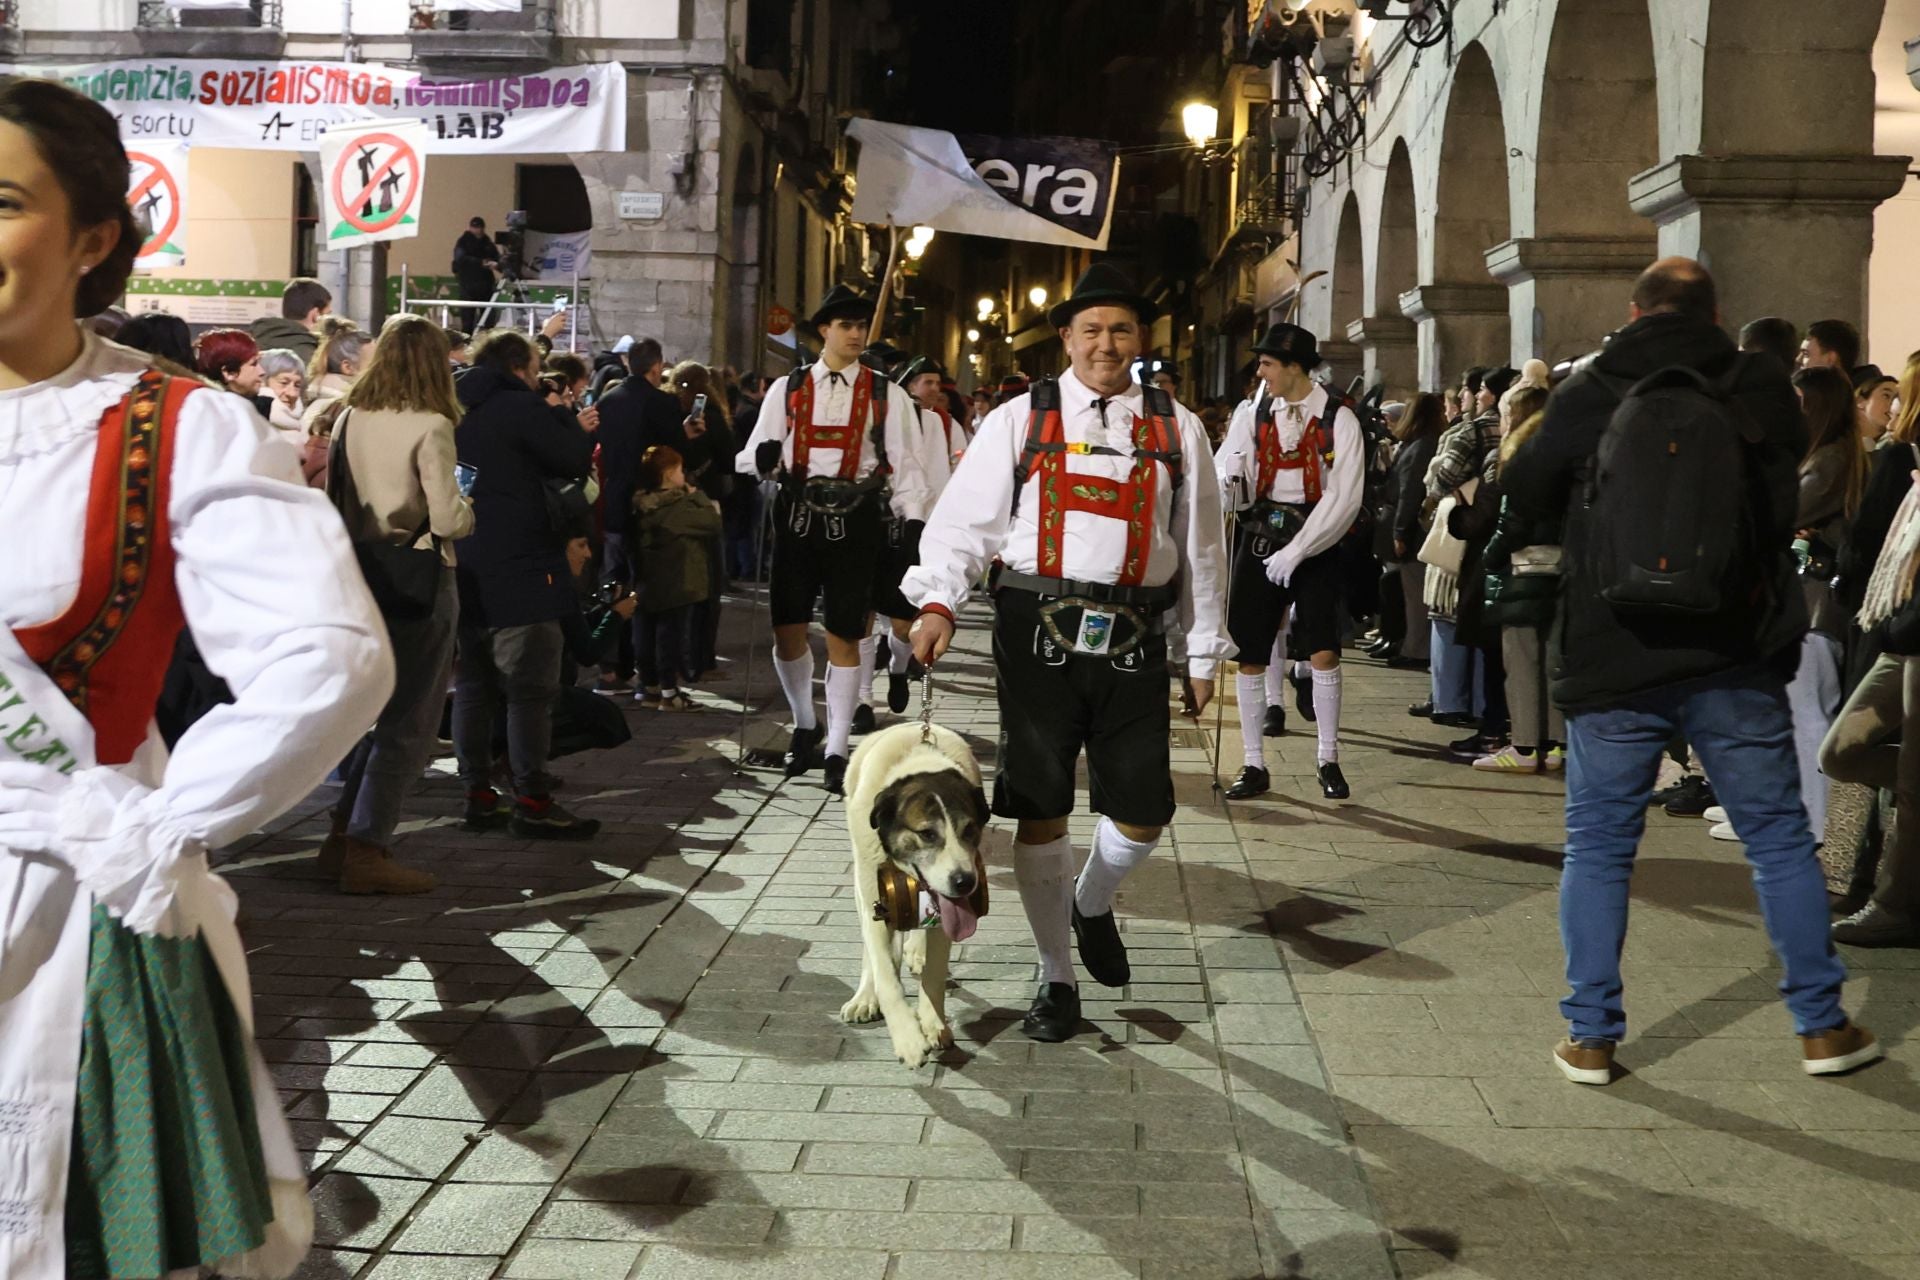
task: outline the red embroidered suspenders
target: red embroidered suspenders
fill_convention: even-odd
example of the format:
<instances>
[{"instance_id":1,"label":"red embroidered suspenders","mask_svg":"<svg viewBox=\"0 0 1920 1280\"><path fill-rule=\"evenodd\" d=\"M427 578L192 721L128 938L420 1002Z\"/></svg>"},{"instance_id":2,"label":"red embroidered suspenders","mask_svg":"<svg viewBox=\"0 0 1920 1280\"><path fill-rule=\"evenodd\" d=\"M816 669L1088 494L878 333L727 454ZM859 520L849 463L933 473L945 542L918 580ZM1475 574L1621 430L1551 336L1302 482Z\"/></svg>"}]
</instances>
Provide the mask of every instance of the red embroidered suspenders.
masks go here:
<instances>
[{"instance_id":1,"label":"red embroidered suspenders","mask_svg":"<svg viewBox=\"0 0 1920 1280\"><path fill-rule=\"evenodd\" d=\"M1271 401L1263 396L1256 413L1257 500L1267 501L1280 471L1302 471L1303 501L1309 504L1318 502L1323 490L1323 468L1332 464L1332 446L1321 426L1322 417L1311 419L1294 449L1286 450L1281 447L1279 432L1273 416ZM1329 418L1340 409L1340 403L1329 399Z\"/></svg>"},{"instance_id":2,"label":"red embroidered suspenders","mask_svg":"<svg viewBox=\"0 0 1920 1280\"><path fill-rule=\"evenodd\" d=\"M1134 465L1128 477L1121 481L1067 470L1068 454L1095 452L1086 445L1066 442L1056 394L1042 397L1036 388L1029 424L1029 444L1016 480L1023 487L1028 466L1039 476L1038 543L1038 577L1065 577L1064 544L1066 513L1076 511L1124 521L1127 535L1122 567L1115 585L1140 586L1148 565L1158 497L1155 463L1167 464L1179 486L1179 434L1173 417L1147 401L1148 415L1134 418Z\"/></svg>"},{"instance_id":3,"label":"red embroidered suspenders","mask_svg":"<svg viewBox=\"0 0 1920 1280\"><path fill-rule=\"evenodd\" d=\"M862 454L862 433L871 418L876 426L884 422L883 410L876 418L873 412L877 375L861 366L851 380L853 396L848 422L843 425L820 425L813 422L815 383L810 368L795 373L796 384L789 392L789 413L793 438L793 471L803 480L810 477L810 455L813 449L837 449L841 454L836 478L845 481L857 480ZM882 441L876 440L876 450L880 471L889 470Z\"/></svg>"}]
</instances>

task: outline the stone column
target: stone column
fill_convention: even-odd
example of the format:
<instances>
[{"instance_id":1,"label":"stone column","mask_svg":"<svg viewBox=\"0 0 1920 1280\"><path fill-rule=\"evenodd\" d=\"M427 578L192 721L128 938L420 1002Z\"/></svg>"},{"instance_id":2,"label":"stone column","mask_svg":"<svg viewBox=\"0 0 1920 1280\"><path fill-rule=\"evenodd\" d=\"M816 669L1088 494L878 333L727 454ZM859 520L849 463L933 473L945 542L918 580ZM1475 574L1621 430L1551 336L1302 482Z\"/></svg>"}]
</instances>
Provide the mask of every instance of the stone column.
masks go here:
<instances>
[{"instance_id":1,"label":"stone column","mask_svg":"<svg viewBox=\"0 0 1920 1280\"><path fill-rule=\"evenodd\" d=\"M1866 329L1868 263L1872 248L1874 207L1903 189L1910 156L1724 156L1684 155L1636 175L1628 185L1632 208L1657 223L1660 253L1698 257L1716 277L1724 325L1732 331L1756 317L1781 314L1802 326L1813 320L1838 317Z\"/></svg>"},{"instance_id":2,"label":"stone column","mask_svg":"<svg viewBox=\"0 0 1920 1280\"><path fill-rule=\"evenodd\" d=\"M1335 388L1344 391L1355 376L1363 373L1363 354L1360 349L1337 334L1332 334L1317 343L1317 347Z\"/></svg>"},{"instance_id":3,"label":"stone column","mask_svg":"<svg viewBox=\"0 0 1920 1280\"><path fill-rule=\"evenodd\" d=\"M1508 291L1502 284L1482 283L1426 283L1399 296L1401 313L1415 323L1418 339L1417 371L1420 390L1436 391L1445 387L1451 377L1473 364L1489 364L1507 359L1510 348Z\"/></svg>"},{"instance_id":4,"label":"stone column","mask_svg":"<svg viewBox=\"0 0 1920 1280\"><path fill-rule=\"evenodd\" d=\"M1605 335L1626 322L1633 281L1657 255L1657 238L1651 226L1643 237L1567 236L1511 239L1488 250L1485 258L1491 275L1509 288L1511 344L1510 363L1517 368L1528 358L1540 358L1552 365L1597 349Z\"/></svg>"},{"instance_id":5,"label":"stone column","mask_svg":"<svg viewBox=\"0 0 1920 1280\"><path fill-rule=\"evenodd\" d=\"M1404 399L1418 390L1418 338L1414 322L1402 316L1371 316L1351 322L1347 329L1348 340L1363 351L1366 382L1369 388L1377 382L1385 386L1387 400Z\"/></svg>"}]
</instances>

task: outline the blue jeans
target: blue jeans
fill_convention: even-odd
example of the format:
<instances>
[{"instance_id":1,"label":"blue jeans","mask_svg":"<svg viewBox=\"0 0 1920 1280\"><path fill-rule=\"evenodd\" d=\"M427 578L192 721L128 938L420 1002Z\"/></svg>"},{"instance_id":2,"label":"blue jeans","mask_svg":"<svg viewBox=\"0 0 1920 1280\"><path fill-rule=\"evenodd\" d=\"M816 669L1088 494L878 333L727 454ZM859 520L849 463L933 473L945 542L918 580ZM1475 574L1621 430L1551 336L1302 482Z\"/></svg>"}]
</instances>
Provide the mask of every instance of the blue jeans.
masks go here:
<instances>
[{"instance_id":1,"label":"blue jeans","mask_svg":"<svg viewBox=\"0 0 1920 1280\"><path fill-rule=\"evenodd\" d=\"M1560 1004L1574 1039L1622 1040L1626 1030L1619 960L1627 931L1630 877L1661 755L1677 729L1684 732L1745 846L1768 935L1785 971L1779 987L1799 1035L1836 1027L1847 1020L1839 999L1846 972L1830 940L1828 901L1801 797L1793 728L1783 683L1771 675L1751 671L1729 673L1634 697L1620 706L1568 716L1567 837L1559 910L1571 994Z\"/></svg>"},{"instance_id":2,"label":"blue jeans","mask_svg":"<svg viewBox=\"0 0 1920 1280\"><path fill-rule=\"evenodd\" d=\"M1469 712L1477 717L1485 714L1486 686L1484 666L1479 649L1459 644L1456 638L1456 623L1450 619L1432 618L1431 622L1430 679L1433 706L1436 714Z\"/></svg>"}]
</instances>

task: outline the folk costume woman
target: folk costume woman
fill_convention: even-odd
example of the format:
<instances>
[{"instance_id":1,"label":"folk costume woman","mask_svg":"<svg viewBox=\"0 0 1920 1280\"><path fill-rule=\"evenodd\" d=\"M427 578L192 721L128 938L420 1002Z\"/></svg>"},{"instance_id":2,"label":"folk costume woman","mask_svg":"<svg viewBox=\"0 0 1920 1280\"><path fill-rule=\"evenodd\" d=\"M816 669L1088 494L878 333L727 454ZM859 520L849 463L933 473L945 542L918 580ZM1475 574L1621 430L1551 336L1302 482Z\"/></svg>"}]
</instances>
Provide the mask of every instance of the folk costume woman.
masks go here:
<instances>
[{"instance_id":1,"label":"folk costume woman","mask_svg":"<svg viewBox=\"0 0 1920 1280\"><path fill-rule=\"evenodd\" d=\"M252 1036L251 1000L232 893L208 868L207 853L292 807L375 718L393 683L386 636L333 510L300 482L296 458L244 399L154 371L147 356L100 340L74 323L120 295L140 240L125 203L129 165L107 111L56 83L21 79L0 86L0 573L0 997L0 1274L11 1280L152 1278L213 1268L228 1276L287 1276L312 1237L304 1170ZM200 719L167 754L152 721L167 657L186 625L236 699Z\"/></svg>"}]
</instances>

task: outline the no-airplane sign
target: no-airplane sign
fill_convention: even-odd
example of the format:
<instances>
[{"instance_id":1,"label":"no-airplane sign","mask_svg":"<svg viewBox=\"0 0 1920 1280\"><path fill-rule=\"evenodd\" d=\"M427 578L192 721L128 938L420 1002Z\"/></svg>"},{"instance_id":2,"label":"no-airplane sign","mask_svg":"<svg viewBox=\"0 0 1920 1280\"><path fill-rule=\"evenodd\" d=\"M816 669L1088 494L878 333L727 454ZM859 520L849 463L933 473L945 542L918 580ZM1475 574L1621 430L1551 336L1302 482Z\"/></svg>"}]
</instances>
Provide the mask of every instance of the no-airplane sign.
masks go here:
<instances>
[{"instance_id":1,"label":"no-airplane sign","mask_svg":"<svg viewBox=\"0 0 1920 1280\"><path fill-rule=\"evenodd\" d=\"M135 263L139 269L180 266L186 261L186 224L184 215L188 181L188 147L176 144L150 144L138 149L128 149L130 180L128 200L144 238Z\"/></svg>"},{"instance_id":2,"label":"no-airplane sign","mask_svg":"<svg viewBox=\"0 0 1920 1280\"><path fill-rule=\"evenodd\" d=\"M324 248L340 248L413 237L419 234L421 200L424 191L426 130L423 124L386 122L330 127L322 140L321 157L324 185Z\"/></svg>"}]
</instances>

